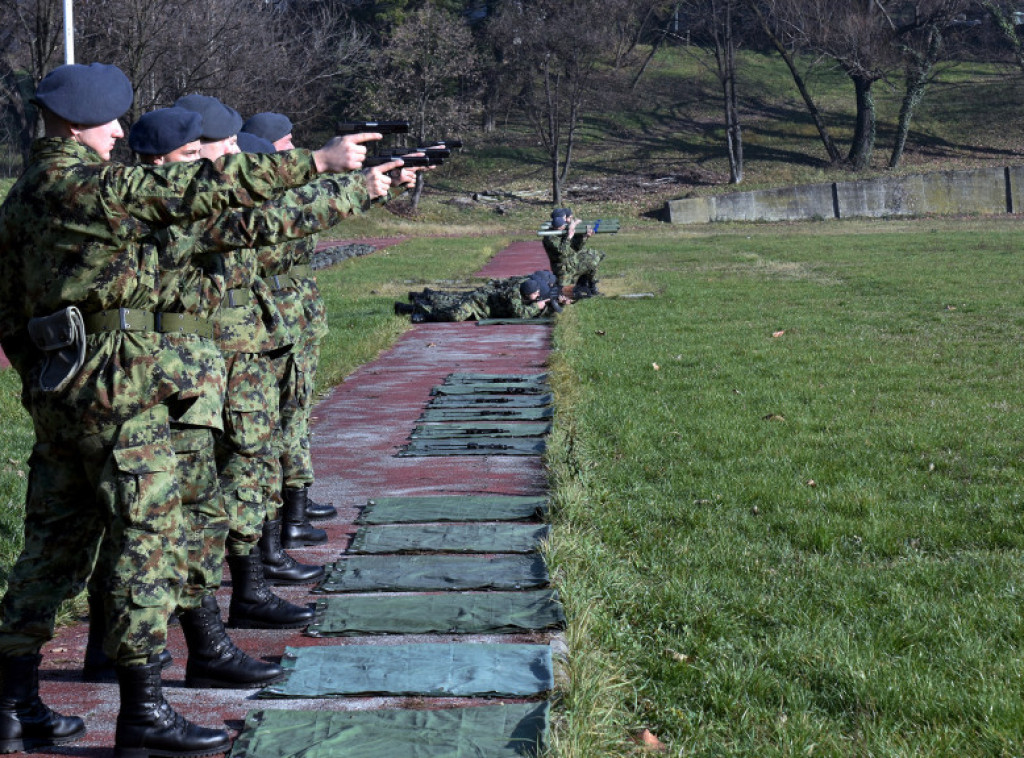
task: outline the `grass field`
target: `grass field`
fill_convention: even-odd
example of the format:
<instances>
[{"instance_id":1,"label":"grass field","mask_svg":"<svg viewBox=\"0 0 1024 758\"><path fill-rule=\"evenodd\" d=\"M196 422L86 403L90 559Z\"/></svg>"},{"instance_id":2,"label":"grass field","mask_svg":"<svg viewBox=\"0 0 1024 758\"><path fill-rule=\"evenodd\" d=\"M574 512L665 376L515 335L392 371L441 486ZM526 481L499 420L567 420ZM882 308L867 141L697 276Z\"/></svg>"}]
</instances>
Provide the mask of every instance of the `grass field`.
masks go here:
<instances>
[{"instance_id":1,"label":"grass field","mask_svg":"<svg viewBox=\"0 0 1024 758\"><path fill-rule=\"evenodd\" d=\"M589 717L570 716L561 755L620 755L629 751L628 735L647 727L677 756L920 755L1019 755L1024 735L1021 590L1024 537L1019 483L1024 465L1021 332L1024 328L1017 230L1013 222L916 222L727 227L640 241L623 235L608 241L607 289L654 291L654 299L586 301L560 320L554 366L560 404L556 440L550 462L558 507L551 553L586 659L574 705Z\"/></svg>"}]
</instances>

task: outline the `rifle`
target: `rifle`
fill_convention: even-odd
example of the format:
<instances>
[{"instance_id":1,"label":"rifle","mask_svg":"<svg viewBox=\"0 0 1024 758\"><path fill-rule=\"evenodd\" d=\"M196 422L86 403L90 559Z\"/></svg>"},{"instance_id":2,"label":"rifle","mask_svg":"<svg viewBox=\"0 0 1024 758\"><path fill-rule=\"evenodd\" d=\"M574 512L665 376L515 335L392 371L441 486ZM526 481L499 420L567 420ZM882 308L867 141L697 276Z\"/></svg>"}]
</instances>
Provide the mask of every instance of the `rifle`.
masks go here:
<instances>
[{"instance_id":1,"label":"rifle","mask_svg":"<svg viewBox=\"0 0 1024 758\"><path fill-rule=\"evenodd\" d=\"M579 235L581 228L584 232L587 228L592 226L594 234L601 233L607 233L612 234L617 233L620 229L620 223L618 219L597 219L599 220L585 222L581 221L577 223L577 233ZM545 222L538 232L538 236L555 236L564 234L567 229L555 230L551 229L551 222Z\"/></svg>"},{"instance_id":2,"label":"rifle","mask_svg":"<svg viewBox=\"0 0 1024 758\"><path fill-rule=\"evenodd\" d=\"M339 122L336 127L336 135L344 135L368 132L377 132L385 135L390 134L405 134L409 132L409 121L360 121L356 122Z\"/></svg>"}]
</instances>

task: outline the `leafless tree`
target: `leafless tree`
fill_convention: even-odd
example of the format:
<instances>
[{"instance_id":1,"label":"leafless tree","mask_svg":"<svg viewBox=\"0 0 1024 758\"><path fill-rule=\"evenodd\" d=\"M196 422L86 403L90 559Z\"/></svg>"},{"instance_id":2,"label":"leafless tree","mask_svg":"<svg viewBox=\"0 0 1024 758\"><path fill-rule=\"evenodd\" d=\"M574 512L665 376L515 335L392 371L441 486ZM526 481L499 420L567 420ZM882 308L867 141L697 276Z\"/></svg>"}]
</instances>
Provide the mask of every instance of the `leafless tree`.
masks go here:
<instances>
[{"instance_id":1,"label":"leafless tree","mask_svg":"<svg viewBox=\"0 0 1024 758\"><path fill-rule=\"evenodd\" d=\"M970 0L919 0L905 10L895 31L894 42L904 61L904 89L893 148L887 165L892 169L897 168L901 162L915 110L922 100L943 52L945 31L954 18L963 12Z\"/></svg>"},{"instance_id":2,"label":"leafless tree","mask_svg":"<svg viewBox=\"0 0 1024 758\"><path fill-rule=\"evenodd\" d=\"M614 29L602 0L536 0L532 2L509 2L503 8L496 26L507 41L504 51L532 74L524 83L522 95L523 106L549 158L554 204L561 204L564 185L570 173L581 114L592 94L593 75L599 63L609 59L614 39Z\"/></svg>"},{"instance_id":3,"label":"leafless tree","mask_svg":"<svg viewBox=\"0 0 1024 758\"><path fill-rule=\"evenodd\" d=\"M16 134L18 150L26 157L33 138L41 133L41 127L36 110L29 105L28 100L38 81L51 69L62 62L62 5L60 0L0 0L0 18L4 19L0 29L0 112L8 123L10 132Z\"/></svg>"},{"instance_id":4,"label":"leafless tree","mask_svg":"<svg viewBox=\"0 0 1024 758\"><path fill-rule=\"evenodd\" d=\"M377 77L367 101L377 112L407 119L411 122L414 139L419 146L430 140L455 136L469 126L479 88L478 67L475 47L471 33L463 21L450 13L429 5L408 15L405 21L396 27L380 54ZM411 206L416 209L423 185L423 173L419 172Z\"/></svg>"},{"instance_id":5,"label":"leafless tree","mask_svg":"<svg viewBox=\"0 0 1024 758\"><path fill-rule=\"evenodd\" d=\"M723 114L730 171L730 183L737 184L743 180L743 144L737 94L736 27L735 15L739 4L739 0L686 0L683 4L696 24L691 30L695 30L700 38L707 41L706 45L694 45L686 48L717 78L722 94Z\"/></svg>"}]
</instances>

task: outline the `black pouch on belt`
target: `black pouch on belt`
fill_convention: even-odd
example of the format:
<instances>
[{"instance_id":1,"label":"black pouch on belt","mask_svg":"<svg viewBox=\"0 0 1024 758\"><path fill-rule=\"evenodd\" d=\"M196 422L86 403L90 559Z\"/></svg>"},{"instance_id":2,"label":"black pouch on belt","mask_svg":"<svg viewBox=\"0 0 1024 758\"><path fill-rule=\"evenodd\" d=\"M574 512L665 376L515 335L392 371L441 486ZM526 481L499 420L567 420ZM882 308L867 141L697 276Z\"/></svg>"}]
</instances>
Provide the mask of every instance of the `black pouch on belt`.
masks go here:
<instances>
[{"instance_id":1,"label":"black pouch on belt","mask_svg":"<svg viewBox=\"0 0 1024 758\"><path fill-rule=\"evenodd\" d=\"M31 319L28 324L28 332L35 346L44 353L43 364L39 379L40 388L46 392L60 392L76 376L84 363L86 346L84 321L81 312L74 306L69 306L50 315Z\"/></svg>"}]
</instances>

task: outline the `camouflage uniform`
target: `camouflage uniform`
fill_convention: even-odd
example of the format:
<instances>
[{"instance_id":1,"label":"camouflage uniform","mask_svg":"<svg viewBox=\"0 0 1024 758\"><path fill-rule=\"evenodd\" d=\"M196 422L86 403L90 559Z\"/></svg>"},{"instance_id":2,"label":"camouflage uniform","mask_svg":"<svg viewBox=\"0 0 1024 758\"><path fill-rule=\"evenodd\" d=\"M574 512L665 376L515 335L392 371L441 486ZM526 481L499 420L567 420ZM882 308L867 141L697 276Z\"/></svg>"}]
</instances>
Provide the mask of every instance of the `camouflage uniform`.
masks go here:
<instances>
[{"instance_id":1,"label":"camouflage uniform","mask_svg":"<svg viewBox=\"0 0 1024 758\"><path fill-rule=\"evenodd\" d=\"M473 291L451 292L432 291L426 298L416 298L416 309L425 316L427 321L461 321L492 318L533 318L546 314L546 307L526 301L519 292L519 285L529 277L519 276L502 279L496 279Z\"/></svg>"},{"instance_id":2,"label":"camouflage uniform","mask_svg":"<svg viewBox=\"0 0 1024 758\"><path fill-rule=\"evenodd\" d=\"M115 559L104 589L110 623L106 650L122 667L141 664L166 645L166 620L176 604L184 573L184 534L169 427L170 415L183 408L180 357L163 349L161 334L154 330L158 266L154 249L138 244L148 229L186 222L270 196L276 187L312 180L317 170L308 151L285 156L235 157L216 164L207 161L156 168L120 166L104 162L97 153L69 139L51 138L36 141L28 166L0 209L0 330L4 349L23 378L23 402L33 418L35 435L26 500L25 545L11 574L2 606L0 655L34 654L52 636L56 611L63 599L83 588L104 531ZM86 363L62 392L43 393L38 384L41 354L26 336L29 318L50 314L73 304L86 316Z\"/></svg>"},{"instance_id":3,"label":"camouflage uniform","mask_svg":"<svg viewBox=\"0 0 1024 758\"><path fill-rule=\"evenodd\" d=\"M550 235L542 237L542 243L549 260L551 271L556 275L559 287L574 287L583 276L596 281L598 264L606 257L603 252L587 247L587 236L584 230L576 233L570 238L567 231L561 235Z\"/></svg>"},{"instance_id":4,"label":"camouflage uniform","mask_svg":"<svg viewBox=\"0 0 1024 758\"><path fill-rule=\"evenodd\" d=\"M225 353L229 371L224 436L218 443L218 464L231 527L227 548L232 555L248 555L261 535L263 520L276 518L281 501L282 478L280 462L283 451L280 380L284 385L289 408L293 405L295 364L289 357L292 346L301 343L307 325L304 308L295 308L297 295L283 278L306 248L304 240L273 244L275 239L254 240L256 249L214 256L217 270L209 282L214 290L238 292L236 303L250 295L250 307L231 307L227 298L222 298L216 322L218 344ZM348 174L313 183L280 197L272 204L297 227L313 230L325 230L346 216L366 210L371 203L360 174Z\"/></svg>"}]
</instances>

